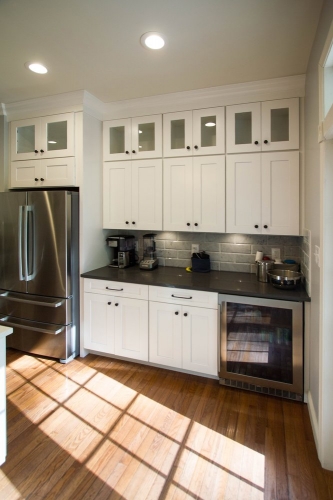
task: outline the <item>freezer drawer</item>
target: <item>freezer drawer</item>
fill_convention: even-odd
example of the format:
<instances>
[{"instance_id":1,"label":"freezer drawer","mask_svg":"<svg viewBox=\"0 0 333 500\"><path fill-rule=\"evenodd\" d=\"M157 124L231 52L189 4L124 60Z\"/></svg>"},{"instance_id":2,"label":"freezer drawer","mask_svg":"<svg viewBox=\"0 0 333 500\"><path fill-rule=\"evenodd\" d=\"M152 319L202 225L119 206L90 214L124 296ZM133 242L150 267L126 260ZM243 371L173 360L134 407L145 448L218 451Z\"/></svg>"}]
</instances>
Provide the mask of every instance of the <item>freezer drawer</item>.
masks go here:
<instances>
[{"instance_id":1,"label":"freezer drawer","mask_svg":"<svg viewBox=\"0 0 333 500\"><path fill-rule=\"evenodd\" d=\"M7 290L0 289L0 314L12 316L33 321L37 319L41 322L66 325L72 323L72 297L65 299L56 298L12 292Z\"/></svg>"},{"instance_id":2,"label":"freezer drawer","mask_svg":"<svg viewBox=\"0 0 333 500\"><path fill-rule=\"evenodd\" d=\"M7 347L11 347L26 352L59 359L66 362L77 355L78 346L76 344L76 332L72 325L54 325L29 321L6 316L0 316L0 324L6 325L14 327L14 333L7 338Z\"/></svg>"}]
</instances>

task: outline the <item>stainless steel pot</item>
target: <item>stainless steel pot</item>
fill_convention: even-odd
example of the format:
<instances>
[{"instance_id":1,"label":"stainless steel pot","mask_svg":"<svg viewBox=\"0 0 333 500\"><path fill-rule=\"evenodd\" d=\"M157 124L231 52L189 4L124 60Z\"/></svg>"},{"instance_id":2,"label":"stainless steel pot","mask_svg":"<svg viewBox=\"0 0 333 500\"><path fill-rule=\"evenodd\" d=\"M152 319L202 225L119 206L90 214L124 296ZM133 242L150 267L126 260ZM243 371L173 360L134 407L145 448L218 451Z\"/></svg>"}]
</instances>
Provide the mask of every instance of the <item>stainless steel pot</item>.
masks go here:
<instances>
[{"instance_id":1,"label":"stainless steel pot","mask_svg":"<svg viewBox=\"0 0 333 500\"><path fill-rule=\"evenodd\" d=\"M261 261L257 261L257 277L258 281L263 282L268 282L268 271L273 268L274 264L274 261L267 260L263 260Z\"/></svg>"},{"instance_id":2,"label":"stainless steel pot","mask_svg":"<svg viewBox=\"0 0 333 500\"><path fill-rule=\"evenodd\" d=\"M276 269L272 269L267 273L269 277L270 281L273 286L277 288L288 289L292 289L302 282L301 281L303 275L299 272L288 270Z\"/></svg>"}]
</instances>

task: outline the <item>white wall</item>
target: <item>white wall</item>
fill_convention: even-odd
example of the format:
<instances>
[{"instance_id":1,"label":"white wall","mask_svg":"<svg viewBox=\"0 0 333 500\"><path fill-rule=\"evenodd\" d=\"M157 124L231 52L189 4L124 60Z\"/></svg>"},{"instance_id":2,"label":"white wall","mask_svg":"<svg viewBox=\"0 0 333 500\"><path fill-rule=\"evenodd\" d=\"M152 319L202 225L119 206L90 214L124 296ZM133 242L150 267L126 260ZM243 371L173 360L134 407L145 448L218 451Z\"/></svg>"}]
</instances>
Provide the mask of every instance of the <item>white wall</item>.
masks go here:
<instances>
[{"instance_id":1,"label":"white wall","mask_svg":"<svg viewBox=\"0 0 333 500\"><path fill-rule=\"evenodd\" d=\"M325 0L308 66L306 78L305 113L305 158L304 227L311 231L311 246L312 250L311 261L311 310L309 358L309 392L308 397L310 413L320 460L325 467L333 469L333 463L325 462L322 453L324 442L328 438L327 431L322 426L323 405L326 398L331 398L331 394L323 394L321 381L322 377L322 353L325 349L325 345L322 345L321 326L322 303L321 288L321 274L324 270L315 263L314 256L314 245L320 246L322 238L321 229L321 214L323 202L324 180L321 176L320 164L321 166L320 147L318 140L319 110L319 79L318 66L333 17L333 0Z\"/></svg>"}]
</instances>

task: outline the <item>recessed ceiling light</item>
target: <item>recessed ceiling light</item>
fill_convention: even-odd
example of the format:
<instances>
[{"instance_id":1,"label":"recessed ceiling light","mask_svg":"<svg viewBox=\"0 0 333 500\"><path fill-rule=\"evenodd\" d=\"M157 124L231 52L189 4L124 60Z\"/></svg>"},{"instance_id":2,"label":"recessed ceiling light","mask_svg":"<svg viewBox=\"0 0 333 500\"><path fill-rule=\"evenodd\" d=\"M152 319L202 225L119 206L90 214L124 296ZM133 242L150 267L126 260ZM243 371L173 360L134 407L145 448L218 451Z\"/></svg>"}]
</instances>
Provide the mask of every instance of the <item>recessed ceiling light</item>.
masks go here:
<instances>
[{"instance_id":1,"label":"recessed ceiling light","mask_svg":"<svg viewBox=\"0 0 333 500\"><path fill-rule=\"evenodd\" d=\"M207 122L205 125L205 126L210 127L214 127L216 124L213 122Z\"/></svg>"},{"instance_id":2,"label":"recessed ceiling light","mask_svg":"<svg viewBox=\"0 0 333 500\"><path fill-rule=\"evenodd\" d=\"M47 73L48 71L46 67L39 63L29 63L29 62L25 64L26 68L27 68L36 73L43 74Z\"/></svg>"},{"instance_id":3,"label":"recessed ceiling light","mask_svg":"<svg viewBox=\"0 0 333 500\"><path fill-rule=\"evenodd\" d=\"M155 32L148 32L141 36L141 44L146 48L152 49L154 50L161 49L165 44L165 38L162 34Z\"/></svg>"}]
</instances>

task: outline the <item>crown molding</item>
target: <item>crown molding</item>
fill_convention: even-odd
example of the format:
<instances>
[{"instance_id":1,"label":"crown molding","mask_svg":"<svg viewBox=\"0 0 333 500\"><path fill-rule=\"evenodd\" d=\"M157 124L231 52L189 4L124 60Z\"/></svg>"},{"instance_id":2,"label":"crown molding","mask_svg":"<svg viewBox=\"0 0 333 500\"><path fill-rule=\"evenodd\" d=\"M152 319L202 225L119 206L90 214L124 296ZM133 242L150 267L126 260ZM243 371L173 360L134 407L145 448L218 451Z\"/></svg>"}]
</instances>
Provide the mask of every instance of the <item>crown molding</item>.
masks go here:
<instances>
[{"instance_id":1,"label":"crown molding","mask_svg":"<svg viewBox=\"0 0 333 500\"><path fill-rule=\"evenodd\" d=\"M32 118L73 111L74 112L84 111L100 120L128 117L212 107L252 102L305 96L305 75L296 75L298 76L287 77L201 89L133 99L114 102L104 103L87 91L82 90L6 104L2 104L2 110L0 107L0 113L7 115L8 121L28 118Z\"/></svg>"},{"instance_id":2,"label":"crown molding","mask_svg":"<svg viewBox=\"0 0 333 500\"><path fill-rule=\"evenodd\" d=\"M244 83L227 85L197 90L180 92L148 97L107 103L104 106L104 119L123 118L136 116L187 110L236 104L294 97L305 97L305 75L296 75L298 76L287 77Z\"/></svg>"}]
</instances>

